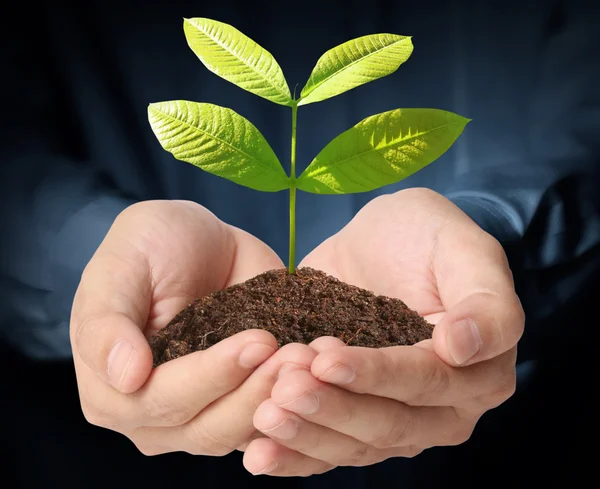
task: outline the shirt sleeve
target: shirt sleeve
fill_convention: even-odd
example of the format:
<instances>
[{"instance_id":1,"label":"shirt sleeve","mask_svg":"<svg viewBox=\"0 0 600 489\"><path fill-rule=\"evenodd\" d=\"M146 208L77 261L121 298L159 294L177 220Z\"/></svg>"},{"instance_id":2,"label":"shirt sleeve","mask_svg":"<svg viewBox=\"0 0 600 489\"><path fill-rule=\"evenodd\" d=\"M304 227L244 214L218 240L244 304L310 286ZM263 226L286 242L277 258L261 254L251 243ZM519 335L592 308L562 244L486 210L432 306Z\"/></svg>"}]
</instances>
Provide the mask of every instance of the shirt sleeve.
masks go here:
<instances>
[{"instance_id":1,"label":"shirt sleeve","mask_svg":"<svg viewBox=\"0 0 600 489\"><path fill-rule=\"evenodd\" d=\"M572 300L593 278L599 267L600 223L600 193L597 188L600 181L600 62L600 32L597 27L598 7L591 2L562 2L556 23L545 39L535 74L537 82L528 107L533 125L527 129L530 151L515 162L487 167L483 161L476 170L462 176L447 187L445 194L485 230L492 234L505 246L528 317L525 339L526 344L535 336L553 333L544 330L544 323Z\"/></svg>"}]
</instances>

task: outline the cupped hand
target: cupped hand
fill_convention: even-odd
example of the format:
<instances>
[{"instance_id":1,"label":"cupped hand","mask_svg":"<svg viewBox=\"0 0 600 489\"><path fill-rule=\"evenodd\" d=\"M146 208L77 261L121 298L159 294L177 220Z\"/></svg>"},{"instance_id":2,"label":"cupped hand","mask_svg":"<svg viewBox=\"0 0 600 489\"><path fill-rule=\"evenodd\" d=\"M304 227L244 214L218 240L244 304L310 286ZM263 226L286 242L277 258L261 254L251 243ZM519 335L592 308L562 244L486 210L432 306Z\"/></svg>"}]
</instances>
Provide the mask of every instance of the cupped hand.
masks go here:
<instances>
[{"instance_id":1,"label":"cupped hand","mask_svg":"<svg viewBox=\"0 0 600 489\"><path fill-rule=\"evenodd\" d=\"M426 189L411 189L375 199L365 206L347 226L312 252L301 264L322 270L348 283L402 300L436 326L431 339L409 347L402 346L374 349L346 346L338 340L321 338L326 346L312 345L319 353L311 365L311 372L298 370L281 377L274 386L270 398L260 405L254 417L254 426L267 437L252 441L246 449L244 464L250 472L257 473L259 467L269 467L270 475L308 475L325 471L336 466L365 466L393 457L411 457L430 447L460 444L468 439L481 415L507 400L515 390L516 346L524 328L524 313L513 286L512 276L503 248L457 207L441 195Z\"/></svg>"},{"instance_id":2,"label":"cupped hand","mask_svg":"<svg viewBox=\"0 0 600 489\"><path fill-rule=\"evenodd\" d=\"M305 345L289 345L277 351L276 339L264 330L249 330L228 338L207 350L187 355L152 369L152 356L147 337L166 325L173 316L195 299L283 265L271 249L245 232L225 224L198 204L180 201L150 201L131 206L118 217L84 272L72 307L71 340L82 409L88 422L126 434L145 455L184 450L193 454L222 455L248 443L257 435L251 421L257 406L268 397L282 366L288 371L298 368L308 369L316 353Z\"/></svg>"}]
</instances>

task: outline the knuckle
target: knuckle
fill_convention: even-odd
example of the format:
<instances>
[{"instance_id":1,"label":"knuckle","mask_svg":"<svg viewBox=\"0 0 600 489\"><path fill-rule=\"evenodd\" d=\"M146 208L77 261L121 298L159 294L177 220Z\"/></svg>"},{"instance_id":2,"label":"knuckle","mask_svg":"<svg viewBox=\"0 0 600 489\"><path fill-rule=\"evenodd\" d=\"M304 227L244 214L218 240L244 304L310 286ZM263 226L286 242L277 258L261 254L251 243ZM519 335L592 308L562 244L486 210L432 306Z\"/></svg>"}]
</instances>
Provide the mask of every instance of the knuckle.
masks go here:
<instances>
[{"instance_id":1,"label":"knuckle","mask_svg":"<svg viewBox=\"0 0 600 489\"><path fill-rule=\"evenodd\" d=\"M155 393L148 395L145 405L145 415L150 418L157 420L161 426L178 426L183 424L190 420L194 415L187 408L170 404L166 399Z\"/></svg>"},{"instance_id":2,"label":"knuckle","mask_svg":"<svg viewBox=\"0 0 600 489\"><path fill-rule=\"evenodd\" d=\"M514 316L512 322L515 326L513 328L514 334L513 343L516 344L521 338L524 332L526 319L525 312L523 308L522 304L518 296L514 293L514 303L512 308Z\"/></svg>"},{"instance_id":3,"label":"knuckle","mask_svg":"<svg viewBox=\"0 0 600 489\"><path fill-rule=\"evenodd\" d=\"M368 387L374 392L385 392L389 390L393 381L391 375L394 375L386 366L380 370L381 374L379 375L370 375ZM356 392L362 393L366 393L366 387L361 385L362 389L361 389Z\"/></svg>"},{"instance_id":4,"label":"knuckle","mask_svg":"<svg viewBox=\"0 0 600 489\"><path fill-rule=\"evenodd\" d=\"M481 233L477 236L481 241L481 243L486 251L486 254L492 258L495 261L499 263L504 263L507 268L508 266L508 262L504 248L498 239L497 239L492 235L485 231L481 230Z\"/></svg>"},{"instance_id":5,"label":"knuckle","mask_svg":"<svg viewBox=\"0 0 600 489\"><path fill-rule=\"evenodd\" d=\"M447 444L449 446L457 446L462 444L468 441L471 437L473 433L474 428L474 424L470 425L463 425L458 428L454 432L451 436Z\"/></svg>"},{"instance_id":6,"label":"knuckle","mask_svg":"<svg viewBox=\"0 0 600 489\"><path fill-rule=\"evenodd\" d=\"M212 448L212 453L211 451L212 456L221 457L223 457L229 454L233 451L229 447L222 445L213 445Z\"/></svg>"},{"instance_id":7,"label":"knuckle","mask_svg":"<svg viewBox=\"0 0 600 489\"><path fill-rule=\"evenodd\" d=\"M423 449L415 445L410 445L406 447L404 458L413 458L419 455L423 452Z\"/></svg>"},{"instance_id":8,"label":"knuckle","mask_svg":"<svg viewBox=\"0 0 600 489\"><path fill-rule=\"evenodd\" d=\"M100 427L103 427L103 420L98 416L94 413L87 410L83 410L83 415L85 419L89 424Z\"/></svg>"},{"instance_id":9,"label":"knuckle","mask_svg":"<svg viewBox=\"0 0 600 489\"><path fill-rule=\"evenodd\" d=\"M234 451L237 447L232 447L224 437L216 434L211 430L199 419L194 422L189 424L186 430L187 437L191 445L191 449L187 452L196 455L225 456Z\"/></svg>"},{"instance_id":10,"label":"knuckle","mask_svg":"<svg viewBox=\"0 0 600 489\"><path fill-rule=\"evenodd\" d=\"M448 372L443 367L437 367L433 368L429 368L423 369L423 377L421 385L423 385L427 391L437 394L442 394L448 390L450 383L450 377Z\"/></svg>"},{"instance_id":11,"label":"knuckle","mask_svg":"<svg viewBox=\"0 0 600 489\"><path fill-rule=\"evenodd\" d=\"M95 426L104 427L108 426L108 421L106 415L104 414L98 409L87 403L82 403L81 408L83 415L86 421L90 424Z\"/></svg>"},{"instance_id":12,"label":"knuckle","mask_svg":"<svg viewBox=\"0 0 600 489\"><path fill-rule=\"evenodd\" d=\"M146 456L151 457L149 456L154 456L166 453L166 451L158 447L147 445L136 444L136 447L140 453Z\"/></svg>"},{"instance_id":13,"label":"knuckle","mask_svg":"<svg viewBox=\"0 0 600 489\"><path fill-rule=\"evenodd\" d=\"M501 379L497 384L495 388L492 392L492 398L497 401L501 403L507 400L515 394L516 388L516 369L511 367L511 370L506 374Z\"/></svg>"},{"instance_id":14,"label":"knuckle","mask_svg":"<svg viewBox=\"0 0 600 489\"><path fill-rule=\"evenodd\" d=\"M280 363L291 361L293 363L300 363L298 362L306 359L310 361L316 355L314 351L307 345L296 343L288 343L280 348L276 354L278 359Z\"/></svg>"},{"instance_id":15,"label":"knuckle","mask_svg":"<svg viewBox=\"0 0 600 489\"><path fill-rule=\"evenodd\" d=\"M235 379L238 371L238 366L227 365L220 371L212 375L206 375L203 380L207 384L210 386L209 390L213 392L226 393L230 391L237 386L232 383L232 379ZM193 386L195 382L190 381L188 385Z\"/></svg>"},{"instance_id":16,"label":"knuckle","mask_svg":"<svg viewBox=\"0 0 600 489\"><path fill-rule=\"evenodd\" d=\"M340 461L337 465L342 466L354 466L356 467L361 466L368 465L372 462L370 454L372 450L368 445L360 445L355 448Z\"/></svg>"},{"instance_id":17,"label":"knuckle","mask_svg":"<svg viewBox=\"0 0 600 489\"><path fill-rule=\"evenodd\" d=\"M341 425L347 425L352 423L357 418L356 407L353 403L344 403L340 405L339 409L336 413L337 422Z\"/></svg>"},{"instance_id":18,"label":"knuckle","mask_svg":"<svg viewBox=\"0 0 600 489\"><path fill-rule=\"evenodd\" d=\"M308 452L312 452L316 450L324 444L323 431L319 430L309 435L303 440L303 444Z\"/></svg>"},{"instance_id":19,"label":"knuckle","mask_svg":"<svg viewBox=\"0 0 600 489\"><path fill-rule=\"evenodd\" d=\"M375 437L370 444L372 446L378 449L385 449L404 446L410 433L413 421L411 416L399 409L397 410L390 428L383 434Z\"/></svg>"},{"instance_id":20,"label":"knuckle","mask_svg":"<svg viewBox=\"0 0 600 489\"><path fill-rule=\"evenodd\" d=\"M330 471L336 467L333 465L327 464L323 464L318 468L314 469L306 476L316 475L320 475Z\"/></svg>"},{"instance_id":21,"label":"knuckle","mask_svg":"<svg viewBox=\"0 0 600 489\"><path fill-rule=\"evenodd\" d=\"M157 412L156 417L159 418L164 426L178 426L183 424L188 421L191 417L190 413L186 409L168 408L166 407Z\"/></svg>"},{"instance_id":22,"label":"knuckle","mask_svg":"<svg viewBox=\"0 0 600 489\"><path fill-rule=\"evenodd\" d=\"M497 388L494 393L494 398L500 402L504 402L514 395L516 391L516 373L514 372L507 377Z\"/></svg>"},{"instance_id":23,"label":"knuckle","mask_svg":"<svg viewBox=\"0 0 600 489\"><path fill-rule=\"evenodd\" d=\"M275 351L278 348L277 341L271 333L265 330L259 329L248 329L237 334L243 337L247 345L251 342L264 344L273 347Z\"/></svg>"},{"instance_id":24,"label":"knuckle","mask_svg":"<svg viewBox=\"0 0 600 489\"><path fill-rule=\"evenodd\" d=\"M90 348L92 351L97 349L98 345L96 344L97 340L100 318L95 316L91 316L81 320L73 315L71 319L71 329L74 346L80 355L84 360L90 360L86 357L90 356ZM91 341L93 345L87 345Z\"/></svg>"},{"instance_id":25,"label":"knuckle","mask_svg":"<svg viewBox=\"0 0 600 489\"><path fill-rule=\"evenodd\" d=\"M479 397L479 402L483 407L485 411L499 406L513 396L516 391L516 369L512 367L511 371L501 376L494 384L489 391L489 392Z\"/></svg>"},{"instance_id":26,"label":"knuckle","mask_svg":"<svg viewBox=\"0 0 600 489\"><path fill-rule=\"evenodd\" d=\"M369 384L369 388L375 391L387 391L395 381L397 374L397 368L395 363L391 357L387 354L385 350L375 350L377 357L375 357L375 361L370 365Z\"/></svg>"},{"instance_id":27,"label":"knuckle","mask_svg":"<svg viewBox=\"0 0 600 489\"><path fill-rule=\"evenodd\" d=\"M356 423L360 423L359 409L356 403L350 402L345 402L342 401L337 403L335 413L335 419L331 421L331 428L339 430L345 427L352 427Z\"/></svg>"},{"instance_id":28,"label":"knuckle","mask_svg":"<svg viewBox=\"0 0 600 489\"><path fill-rule=\"evenodd\" d=\"M442 366L433 366L429 363L418 368L415 371L420 373L420 377L418 384L420 388L419 392L415 393L414 398L410 400L410 405L426 405L429 399L442 395L449 389L451 381L449 372Z\"/></svg>"}]
</instances>

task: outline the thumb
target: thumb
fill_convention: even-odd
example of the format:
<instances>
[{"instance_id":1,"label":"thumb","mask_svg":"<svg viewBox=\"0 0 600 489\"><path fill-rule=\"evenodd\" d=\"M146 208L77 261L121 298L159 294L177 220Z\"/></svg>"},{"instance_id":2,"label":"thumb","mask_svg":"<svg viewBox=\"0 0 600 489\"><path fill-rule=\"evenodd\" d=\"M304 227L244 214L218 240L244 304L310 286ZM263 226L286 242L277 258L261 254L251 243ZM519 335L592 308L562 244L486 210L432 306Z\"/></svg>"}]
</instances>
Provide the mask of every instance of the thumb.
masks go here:
<instances>
[{"instance_id":1,"label":"thumb","mask_svg":"<svg viewBox=\"0 0 600 489\"><path fill-rule=\"evenodd\" d=\"M434 351L447 363L454 366L468 365L495 357L513 348L519 340L523 332L525 317L520 301L515 291L511 272L502 246L491 236L472 223L466 222L461 225L448 226L444 233L440 234L432 266L440 298L446 312L434 329L433 336Z\"/></svg>"},{"instance_id":2,"label":"thumb","mask_svg":"<svg viewBox=\"0 0 600 489\"><path fill-rule=\"evenodd\" d=\"M147 264L141 263L144 259L139 256L127 259L122 255L118 257L99 252L90 262L83 275L74 300L71 319L71 341L76 367L83 363L103 380L121 392L130 393L139 389L145 382L152 370L152 353L143 331L150 308L152 282Z\"/></svg>"},{"instance_id":3,"label":"thumb","mask_svg":"<svg viewBox=\"0 0 600 489\"><path fill-rule=\"evenodd\" d=\"M434 329L433 336L433 347L437 354L447 363L454 366L463 366L493 358L513 348L519 340L523 330L524 316L518 297L514 294L503 295L489 291L476 291L463 299L448 311Z\"/></svg>"},{"instance_id":4,"label":"thumb","mask_svg":"<svg viewBox=\"0 0 600 489\"><path fill-rule=\"evenodd\" d=\"M102 317L91 317L75 327L74 341L72 346L75 355L101 378L123 393L130 393L136 391L145 383L152 369L153 360L151 351L147 340L138 326L129 318L121 314L114 314Z\"/></svg>"}]
</instances>

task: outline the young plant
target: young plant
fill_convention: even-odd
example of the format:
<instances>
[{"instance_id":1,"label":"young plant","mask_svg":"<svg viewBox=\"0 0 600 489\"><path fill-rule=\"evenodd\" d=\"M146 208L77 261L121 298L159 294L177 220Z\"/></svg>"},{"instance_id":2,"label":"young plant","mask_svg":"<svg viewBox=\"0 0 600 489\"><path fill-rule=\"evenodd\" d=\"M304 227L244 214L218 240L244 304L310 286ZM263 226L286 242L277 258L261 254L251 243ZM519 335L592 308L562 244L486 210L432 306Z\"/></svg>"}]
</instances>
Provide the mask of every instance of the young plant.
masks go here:
<instances>
[{"instance_id":1,"label":"young plant","mask_svg":"<svg viewBox=\"0 0 600 489\"><path fill-rule=\"evenodd\" d=\"M292 96L282 70L272 55L252 40L230 25L206 18L184 19L184 31L190 48L210 71L241 88L275 103L291 108L291 141L290 174L286 174L273 150L258 129L249 121L231 109L211 104L179 100L153 103L148 108L149 122L162 147L178 159L192 164L208 172L256 190L274 192L289 189L289 274L295 271L295 219L297 190L319 194L344 194L370 191L406 178L435 160L448 150L470 120L454 113L436 109L396 109L368 117L335 138L317 155L300 176L296 177L296 128L298 107L327 99L394 72L408 59L413 50L411 37L392 34L374 34L351 40L328 51L318 61L298 99Z\"/></svg>"}]
</instances>

